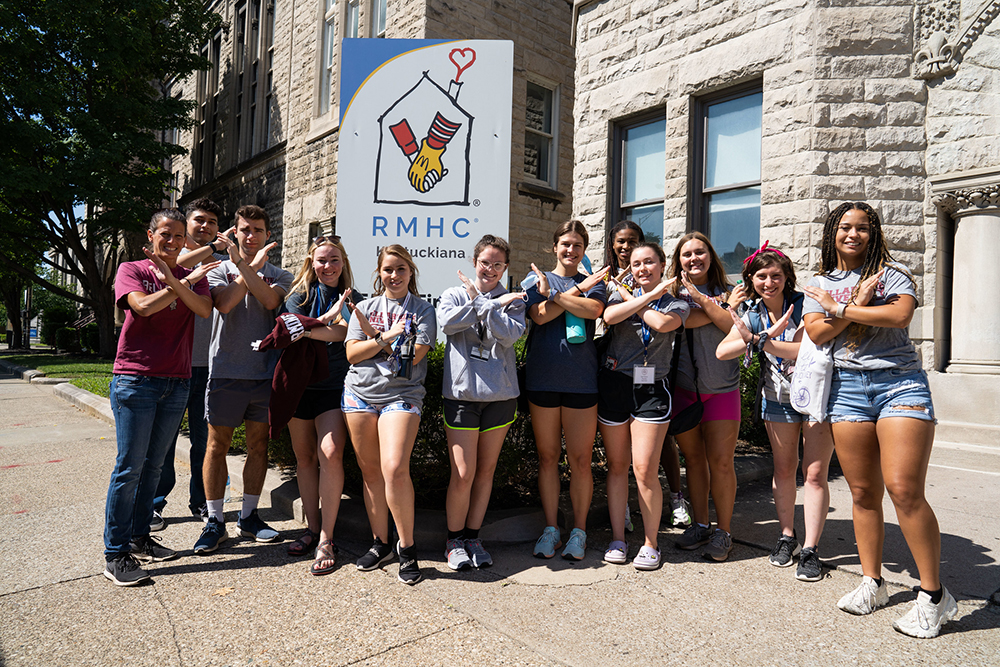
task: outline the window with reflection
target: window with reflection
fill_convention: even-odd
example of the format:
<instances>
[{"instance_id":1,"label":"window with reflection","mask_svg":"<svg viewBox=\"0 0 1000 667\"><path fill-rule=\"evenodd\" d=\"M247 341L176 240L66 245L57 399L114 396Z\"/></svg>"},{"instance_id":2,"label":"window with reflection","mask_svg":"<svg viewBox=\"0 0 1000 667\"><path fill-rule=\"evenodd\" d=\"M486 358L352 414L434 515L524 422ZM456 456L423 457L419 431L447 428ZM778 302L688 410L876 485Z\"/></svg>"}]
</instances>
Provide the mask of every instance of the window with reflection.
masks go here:
<instances>
[{"instance_id":1,"label":"window with reflection","mask_svg":"<svg viewBox=\"0 0 1000 667\"><path fill-rule=\"evenodd\" d=\"M613 202L611 218L607 221L609 227L624 219L631 219L642 228L646 240L656 243L662 243L663 237L665 176L665 114L660 109L655 117L617 126L615 132L615 157L613 173Z\"/></svg>"},{"instance_id":2,"label":"window with reflection","mask_svg":"<svg viewBox=\"0 0 1000 667\"><path fill-rule=\"evenodd\" d=\"M370 32L371 37L379 38L385 36L386 28L386 10L387 0L372 0L372 19L370 23L371 27Z\"/></svg>"},{"instance_id":3,"label":"window with reflection","mask_svg":"<svg viewBox=\"0 0 1000 667\"><path fill-rule=\"evenodd\" d=\"M695 141L700 150L696 151L695 177L696 193L693 204L694 227L706 233L723 262L728 274L741 273L743 260L760 246L761 148L762 92L758 83L753 89L745 87L722 96L702 99L696 105L697 120Z\"/></svg>"},{"instance_id":4,"label":"window with reflection","mask_svg":"<svg viewBox=\"0 0 1000 667\"><path fill-rule=\"evenodd\" d=\"M557 150L555 130L555 107L556 91L529 80L527 87L525 117L524 173L528 178L543 182L549 187L556 188L555 164L557 157Z\"/></svg>"}]
</instances>

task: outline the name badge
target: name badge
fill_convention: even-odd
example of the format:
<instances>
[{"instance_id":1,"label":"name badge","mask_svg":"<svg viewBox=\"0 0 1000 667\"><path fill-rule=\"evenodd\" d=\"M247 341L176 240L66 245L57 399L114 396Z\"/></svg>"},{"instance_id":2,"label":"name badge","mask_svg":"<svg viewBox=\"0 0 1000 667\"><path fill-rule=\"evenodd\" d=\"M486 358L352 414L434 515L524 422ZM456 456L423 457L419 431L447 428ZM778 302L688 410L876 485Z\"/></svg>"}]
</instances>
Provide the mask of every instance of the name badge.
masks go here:
<instances>
[{"instance_id":1,"label":"name badge","mask_svg":"<svg viewBox=\"0 0 1000 667\"><path fill-rule=\"evenodd\" d=\"M489 349L483 346L472 346L470 353L471 358L481 361L488 361L490 357L490 353Z\"/></svg>"},{"instance_id":2,"label":"name badge","mask_svg":"<svg viewBox=\"0 0 1000 667\"><path fill-rule=\"evenodd\" d=\"M649 385L655 383L655 366L643 365L635 365L633 368L633 381L635 385Z\"/></svg>"},{"instance_id":3,"label":"name badge","mask_svg":"<svg viewBox=\"0 0 1000 667\"><path fill-rule=\"evenodd\" d=\"M391 377L395 376L395 369L392 368L392 364L387 360L385 360L376 362L376 365L381 375L385 377Z\"/></svg>"}]
</instances>

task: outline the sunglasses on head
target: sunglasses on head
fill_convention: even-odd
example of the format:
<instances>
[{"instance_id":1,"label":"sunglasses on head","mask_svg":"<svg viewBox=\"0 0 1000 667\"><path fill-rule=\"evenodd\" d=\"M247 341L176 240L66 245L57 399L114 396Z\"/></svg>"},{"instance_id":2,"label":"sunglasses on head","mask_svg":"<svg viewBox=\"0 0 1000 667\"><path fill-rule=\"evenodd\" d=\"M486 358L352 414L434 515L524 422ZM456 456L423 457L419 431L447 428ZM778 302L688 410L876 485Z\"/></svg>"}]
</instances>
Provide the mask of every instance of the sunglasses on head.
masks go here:
<instances>
[{"instance_id":1,"label":"sunglasses on head","mask_svg":"<svg viewBox=\"0 0 1000 667\"><path fill-rule=\"evenodd\" d=\"M332 235L326 236L322 235L314 238L312 243L315 245L320 245L324 243L339 244L342 238L338 235Z\"/></svg>"}]
</instances>

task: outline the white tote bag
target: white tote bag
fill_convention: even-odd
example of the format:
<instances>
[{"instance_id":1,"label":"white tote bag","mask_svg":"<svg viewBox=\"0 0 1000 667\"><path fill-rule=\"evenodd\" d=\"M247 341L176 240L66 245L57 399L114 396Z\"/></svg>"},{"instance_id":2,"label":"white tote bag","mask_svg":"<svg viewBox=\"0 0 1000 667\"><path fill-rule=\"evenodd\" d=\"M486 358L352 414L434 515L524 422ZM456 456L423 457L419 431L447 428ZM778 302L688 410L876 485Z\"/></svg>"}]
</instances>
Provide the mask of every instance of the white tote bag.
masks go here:
<instances>
[{"instance_id":1,"label":"white tote bag","mask_svg":"<svg viewBox=\"0 0 1000 667\"><path fill-rule=\"evenodd\" d=\"M810 338L807 332L803 330L803 335L790 386L791 403L795 410L820 422L825 421L834 368L832 352L833 341L817 346Z\"/></svg>"}]
</instances>

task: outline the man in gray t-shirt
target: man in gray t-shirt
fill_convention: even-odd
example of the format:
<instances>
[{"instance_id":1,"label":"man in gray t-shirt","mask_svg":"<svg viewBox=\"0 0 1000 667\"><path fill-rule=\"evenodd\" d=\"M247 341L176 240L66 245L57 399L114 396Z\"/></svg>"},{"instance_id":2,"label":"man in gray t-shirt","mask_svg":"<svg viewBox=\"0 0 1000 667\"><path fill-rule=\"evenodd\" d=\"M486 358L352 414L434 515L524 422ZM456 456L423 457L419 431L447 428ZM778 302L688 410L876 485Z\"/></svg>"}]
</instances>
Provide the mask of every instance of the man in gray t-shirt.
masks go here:
<instances>
[{"instance_id":1,"label":"man in gray t-shirt","mask_svg":"<svg viewBox=\"0 0 1000 667\"><path fill-rule=\"evenodd\" d=\"M209 355L209 381L207 401L209 437L203 470L209 519L194 549L196 554L214 551L227 536L223 513L223 500L228 472L226 458L235 430L241 423L245 424L247 457L243 470L243 506L237 523L241 535L263 542L275 541L279 534L257 517L257 505L267 469L268 409L272 376L277 359L271 352L264 353L252 351L251 343L264 338L273 328L276 315L291 285L292 274L266 262L268 253L276 244L267 244L270 234L268 214L258 206L246 205L236 212L236 244L228 244L229 259L208 274L208 278L215 307Z\"/></svg>"}]
</instances>

